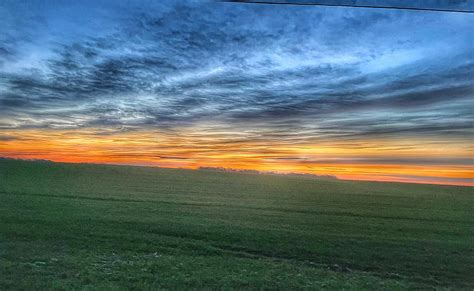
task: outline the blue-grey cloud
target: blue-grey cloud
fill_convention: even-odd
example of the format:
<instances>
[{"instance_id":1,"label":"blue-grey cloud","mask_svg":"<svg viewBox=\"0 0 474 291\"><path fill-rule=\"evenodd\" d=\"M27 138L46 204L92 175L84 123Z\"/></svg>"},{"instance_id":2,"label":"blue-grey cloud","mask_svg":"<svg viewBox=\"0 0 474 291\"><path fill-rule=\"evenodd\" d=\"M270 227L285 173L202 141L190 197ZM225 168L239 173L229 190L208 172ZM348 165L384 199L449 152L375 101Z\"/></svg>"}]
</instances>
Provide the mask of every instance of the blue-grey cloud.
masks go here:
<instances>
[{"instance_id":1,"label":"blue-grey cloud","mask_svg":"<svg viewBox=\"0 0 474 291\"><path fill-rule=\"evenodd\" d=\"M148 128L170 129L201 123L213 123L258 131L267 138L276 137L294 142L304 139L383 137L410 135L427 135L447 138L466 138L472 135L472 108L474 63L471 33L472 15L419 13L395 11L247 5L193 1L157 3L146 1L119 4L109 1L68 3L64 0L45 3L6 1L0 4L0 14L5 24L0 29L0 128L117 128L121 129ZM293 136L295 132L305 136Z\"/></svg>"}]
</instances>

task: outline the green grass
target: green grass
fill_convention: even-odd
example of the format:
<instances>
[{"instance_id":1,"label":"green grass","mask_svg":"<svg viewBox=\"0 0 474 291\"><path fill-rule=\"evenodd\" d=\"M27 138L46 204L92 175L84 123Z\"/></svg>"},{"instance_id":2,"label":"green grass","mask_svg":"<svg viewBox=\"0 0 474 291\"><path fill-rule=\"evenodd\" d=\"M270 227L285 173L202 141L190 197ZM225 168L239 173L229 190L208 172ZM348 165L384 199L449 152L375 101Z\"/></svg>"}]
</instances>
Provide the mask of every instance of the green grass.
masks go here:
<instances>
[{"instance_id":1,"label":"green grass","mask_svg":"<svg viewBox=\"0 0 474 291\"><path fill-rule=\"evenodd\" d=\"M117 166L31 162L0 159L0 289L187 289L194 288L227 289L374 289L441 288L474 289L474 188L466 187L322 180L299 177Z\"/></svg>"}]
</instances>

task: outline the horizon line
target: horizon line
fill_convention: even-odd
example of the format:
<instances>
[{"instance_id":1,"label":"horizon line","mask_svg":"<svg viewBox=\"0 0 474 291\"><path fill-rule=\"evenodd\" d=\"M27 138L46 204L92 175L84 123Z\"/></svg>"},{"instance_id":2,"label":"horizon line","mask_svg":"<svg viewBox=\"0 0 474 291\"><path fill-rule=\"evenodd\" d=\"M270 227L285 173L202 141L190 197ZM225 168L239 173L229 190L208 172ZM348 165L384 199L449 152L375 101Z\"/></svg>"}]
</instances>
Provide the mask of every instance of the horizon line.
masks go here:
<instances>
[{"instance_id":1,"label":"horizon line","mask_svg":"<svg viewBox=\"0 0 474 291\"><path fill-rule=\"evenodd\" d=\"M153 165L126 163L102 162L94 162L56 161L48 159L37 159L17 158L0 155L0 159L30 162L46 162L60 164L76 164L93 165L112 166L135 167L147 168L168 169L199 171L207 171L203 168L215 169L216 172L228 173L270 175L277 175L290 177L291 176L309 177L314 178L326 179L329 181L341 181L364 182L387 183L396 183L409 184L426 185L447 186L470 187L474 187L474 182L462 182L458 183L454 182L450 183L429 181L429 182L406 180L386 179L388 180L380 179L366 179L362 178L356 179L346 178L342 178L336 175L326 174L315 174L300 172L263 171L251 169L239 169L223 167L210 167L206 166L192 167L178 167Z\"/></svg>"}]
</instances>

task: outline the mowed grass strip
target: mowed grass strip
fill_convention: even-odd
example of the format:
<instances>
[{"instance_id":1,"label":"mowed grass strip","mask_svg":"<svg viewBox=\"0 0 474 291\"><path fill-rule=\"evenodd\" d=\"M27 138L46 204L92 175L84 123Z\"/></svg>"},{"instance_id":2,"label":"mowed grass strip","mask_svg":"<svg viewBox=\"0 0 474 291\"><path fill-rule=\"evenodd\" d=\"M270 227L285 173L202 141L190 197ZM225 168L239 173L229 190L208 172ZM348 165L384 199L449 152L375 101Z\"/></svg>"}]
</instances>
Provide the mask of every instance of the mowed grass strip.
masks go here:
<instances>
[{"instance_id":1,"label":"mowed grass strip","mask_svg":"<svg viewBox=\"0 0 474 291\"><path fill-rule=\"evenodd\" d=\"M474 199L472 187L464 187L327 180L298 177L120 166L19 161L0 159L0 289L73 289L88 286L102 289L217 288L283 289L288 288L399 289L437 287L474 288L474 258Z\"/></svg>"}]
</instances>

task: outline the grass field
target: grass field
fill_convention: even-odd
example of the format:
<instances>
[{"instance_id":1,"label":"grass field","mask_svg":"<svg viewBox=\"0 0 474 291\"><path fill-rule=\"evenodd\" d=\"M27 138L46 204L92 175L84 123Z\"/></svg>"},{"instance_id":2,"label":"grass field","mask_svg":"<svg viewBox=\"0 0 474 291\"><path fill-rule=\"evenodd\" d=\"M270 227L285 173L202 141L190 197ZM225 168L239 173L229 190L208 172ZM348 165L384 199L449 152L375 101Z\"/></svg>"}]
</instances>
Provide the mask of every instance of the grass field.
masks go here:
<instances>
[{"instance_id":1,"label":"grass field","mask_svg":"<svg viewBox=\"0 0 474 291\"><path fill-rule=\"evenodd\" d=\"M372 289L441 288L474 289L474 188L464 187L326 180L296 177L136 167L18 161L2 159L0 163L0 290L15 289L185 289L194 288L283 289L316 288Z\"/></svg>"}]
</instances>

